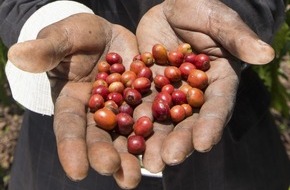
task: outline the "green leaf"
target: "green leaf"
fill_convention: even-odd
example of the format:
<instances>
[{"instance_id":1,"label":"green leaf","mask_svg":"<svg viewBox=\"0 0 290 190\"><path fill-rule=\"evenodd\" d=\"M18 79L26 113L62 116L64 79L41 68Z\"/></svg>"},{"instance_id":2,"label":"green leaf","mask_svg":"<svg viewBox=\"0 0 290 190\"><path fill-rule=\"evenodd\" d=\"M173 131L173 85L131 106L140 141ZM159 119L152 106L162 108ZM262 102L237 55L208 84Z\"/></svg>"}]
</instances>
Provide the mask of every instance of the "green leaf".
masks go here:
<instances>
[{"instance_id":1,"label":"green leaf","mask_svg":"<svg viewBox=\"0 0 290 190\"><path fill-rule=\"evenodd\" d=\"M7 52L8 50L0 40L0 99L2 103L7 104L9 103L9 99L7 94L7 90L5 88L5 84L7 81L5 73L5 65L7 61Z\"/></svg>"},{"instance_id":2,"label":"green leaf","mask_svg":"<svg viewBox=\"0 0 290 190\"><path fill-rule=\"evenodd\" d=\"M290 9L286 11L285 16L285 21L288 26L290 26Z\"/></svg>"},{"instance_id":3,"label":"green leaf","mask_svg":"<svg viewBox=\"0 0 290 190\"><path fill-rule=\"evenodd\" d=\"M277 32L274 38L273 44L272 45L276 52L276 56L280 57L285 55L289 50L290 36L290 32L289 27L285 22Z\"/></svg>"}]
</instances>

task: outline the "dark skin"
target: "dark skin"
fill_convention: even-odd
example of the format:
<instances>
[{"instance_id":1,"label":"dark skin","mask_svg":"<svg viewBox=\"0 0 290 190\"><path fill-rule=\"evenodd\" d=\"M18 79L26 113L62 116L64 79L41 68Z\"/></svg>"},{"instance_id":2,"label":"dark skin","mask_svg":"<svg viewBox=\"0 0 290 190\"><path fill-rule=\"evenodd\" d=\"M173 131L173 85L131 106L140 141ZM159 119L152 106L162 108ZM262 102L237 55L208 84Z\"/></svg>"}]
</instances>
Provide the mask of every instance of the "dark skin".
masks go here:
<instances>
[{"instance_id":1,"label":"dark skin","mask_svg":"<svg viewBox=\"0 0 290 190\"><path fill-rule=\"evenodd\" d=\"M195 150L202 152L208 151L220 140L224 127L230 119L233 108L241 70L238 59L254 64L264 64L270 62L274 54L272 47L260 43L257 36L240 20L236 13L218 1L209 1L201 0L195 1L189 6L185 0L176 1L168 1L155 7L144 16L139 25L136 33L137 41L134 35L124 28L110 23L97 16L90 14L77 14L45 28L39 33L37 39L12 46L9 52L9 59L18 67L23 70L35 73L40 72L47 72L51 84L55 106L54 119L54 131L56 136L59 158L65 172L73 180L81 180L86 177L89 166L104 175L112 175L120 187L130 189L135 187L141 179L140 166L137 158L127 152L126 143L126 137L121 136L111 137L109 133L95 126L91 113L87 112L86 105L90 94L92 82L96 73L96 64L98 60L102 60L107 53L113 51L118 52L123 58L127 70L132 58L139 52L150 51L152 46L156 43L163 43L168 49L172 49L182 42L190 43L196 52L204 52L211 56L211 67L207 72L209 79L209 85L205 92L206 102L201 108L190 117L175 126L169 123L154 123L154 135L147 140L147 147L143 161L145 168L152 172L162 171L166 164L172 165L180 163ZM138 118L141 112L151 117L150 107L153 95L157 92L153 90L152 95L145 97L143 103L135 110L134 119ZM154 65L152 69L154 73L161 72L161 66ZM225 21L230 24L224 25L221 21ZM188 17L189 12L193 17ZM200 18L197 23L196 18Z\"/></svg>"},{"instance_id":2,"label":"dark skin","mask_svg":"<svg viewBox=\"0 0 290 190\"><path fill-rule=\"evenodd\" d=\"M103 60L105 55L109 52L118 52L122 57L127 69L134 55L138 54L138 50L135 36L126 29L118 25L114 25L95 15L91 14L77 14L43 29L39 34L36 40L29 41L24 43L17 44L10 49L9 54L9 59L21 69L34 73L46 71L50 81L52 90L52 96L55 104L54 117L54 124L53 128L55 133L58 153L60 161L67 176L76 181L81 180L86 177L89 166L90 166L102 175L114 175L115 179L122 187L131 188L136 186L139 182L141 178L140 168L138 159L134 156L128 153L126 147L126 138L121 136L114 137L114 141L108 132L97 127L93 119L93 114L86 109L87 104L92 88L92 84L97 72L96 64L99 60ZM33 65L30 63L38 63Z\"/></svg>"},{"instance_id":3,"label":"dark skin","mask_svg":"<svg viewBox=\"0 0 290 190\"><path fill-rule=\"evenodd\" d=\"M274 55L273 49L259 40L258 36L249 29L241 20L237 13L218 1L207 1L199 0L194 3L183 0L170 1L170 0L151 9L141 20L136 34L140 51L151 51L152 46L157 43L164 44L168 50L174 49L180 44L184 42L190 43L195 53L205 53L211 57L211 68L206 72L209 78L209 85L205 92L206 103L190 117L179 123L174 127L172 123L166 125L155 122L155 133L147 142L147 150L143 158L143 164L149 171L154 172L161 171L165 164L174 165L181 163L195 150L201 152L208 152L220 140L223 130L230 118L233 110L241 69L241 60L253 64L265 64L272 60ZM150 116L151 97L148 97L146 105L140 105L142 114L144 114L144 110L148 110ZM163 74L164 66L158 66L154 65L153 69L156 73ZM227 21L226 25L220 21ZM184 7L192 12L185 11ZM158 151L162 154L153 154ZM137 108L136 115L139 113Z\"/></svg>"}]
</instances>

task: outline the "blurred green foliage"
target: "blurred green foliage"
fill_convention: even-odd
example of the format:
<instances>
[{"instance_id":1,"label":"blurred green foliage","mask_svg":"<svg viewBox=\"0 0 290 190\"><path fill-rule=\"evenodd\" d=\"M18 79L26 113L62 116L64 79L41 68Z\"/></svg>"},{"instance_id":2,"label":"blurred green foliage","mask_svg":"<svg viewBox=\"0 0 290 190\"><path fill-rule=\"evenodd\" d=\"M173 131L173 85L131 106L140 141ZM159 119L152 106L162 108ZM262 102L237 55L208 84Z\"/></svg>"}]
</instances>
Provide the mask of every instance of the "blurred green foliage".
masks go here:
<instances>
[{"instance_id":1,"label":"blurred green foliage","mask_svg":"<svg viewBox=\"0 0 290 190\"><path fill-rule=\"evenodd\" d=\"M286 17L285 21L281 27L276 34L273 42L272 46L275 50L276 54L272 62L266 65L260 66L253 66L254 69L259 75L263 80L271 95L271 107L280 113L285 119L289 119L290 114L289 109L290 109L289 105L290 97L290 93L289 89L287 89L286 85L281 82L283 79L289 83L289 79L285 72L281 67L282 63L287 64L288 68L290 68L290 63L289 59L290 53L290 10L286 10Z\"/></svg>"},{"instance_id":2,"label":"blurred green foliage","mask_svg":"<svg viewBox=\"0 0 290 190\"><path fill-rule=\"evenodd\" d=\"M5 76L5 72L4 68L7 58L7 49L1 41L0 39L0 103L3 104L8 104L8 97L7 92L5 87L7 83L7 80ZM9 174L9 171L0 167L0 190L4 190L7 185L7 180L9 177L8 172Z\"/></svg>"},{"instance_id":3,"label":"blurred green foliage","mask_svg":"<svg viewBox=\"0 0 290 190\"><path fill-rule=\"evenodd\" d=\"M7 83L7 79L6 79L4 67L7 59L7 49L1 41L0 39L0 103L6 104L8 103L8 99L7 92L5 88L5 86Z\"/></svg>"}]
</instances>

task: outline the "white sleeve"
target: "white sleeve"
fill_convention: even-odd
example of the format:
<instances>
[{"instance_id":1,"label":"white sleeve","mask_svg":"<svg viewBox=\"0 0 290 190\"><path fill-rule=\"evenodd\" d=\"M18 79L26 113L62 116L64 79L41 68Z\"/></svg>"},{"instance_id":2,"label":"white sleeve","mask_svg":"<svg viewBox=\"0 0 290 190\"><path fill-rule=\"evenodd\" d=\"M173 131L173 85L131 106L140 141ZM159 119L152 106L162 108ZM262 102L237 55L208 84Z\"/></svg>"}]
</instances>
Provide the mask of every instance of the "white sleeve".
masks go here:
<instances>
[{"instance_id":1,"label":"white sleeve","mask_svg":"<svg viewBox=\"0 0 290 190\"><path fill-rule=\"evenodd\" d=\"M46 73L38 73L40 74L29 73L21 70L16 67L8 60L5 69L6 73L12 93L14 99L26 108L37 113L48 115L53 115L54 111L54 107L51 96L50 84ZM72 1L57 1L46 5L42 7L38 10L27 20L22 29L17 42L21 42L29 40L36 39L38 32L43 28L51 24L71 15L78 13L93 13L93 11L87 7L79 3ZM162 173L160 172L155 174L151 173L145 169L141 167L141 172L143 176L157 177L161 177Z\"/></svg>"},{"instance_id":2,"label":"white sleeve","mask_svg":"<svg viewBox=\"0 0 290 190\"><path fill-rule=\"evenodd\" d=\"M13 98L18 102L24 107L34 112L46 115L53 115L54 111L54 106L52 101L49 81L47 77L46 73L40 73L36 74L25 72L21 70L16 67L8 60L5 69L6 75L8 79ZM72 1L57 1L46 5L42 7L33 14L26 22L22 28L17 42L21 42L29 40L36 39L38 32L43 28L51 24L67 17L74 14L79 13L93 13L93 11L87 7L82 4Z\"/></svg>"}]
</instances>

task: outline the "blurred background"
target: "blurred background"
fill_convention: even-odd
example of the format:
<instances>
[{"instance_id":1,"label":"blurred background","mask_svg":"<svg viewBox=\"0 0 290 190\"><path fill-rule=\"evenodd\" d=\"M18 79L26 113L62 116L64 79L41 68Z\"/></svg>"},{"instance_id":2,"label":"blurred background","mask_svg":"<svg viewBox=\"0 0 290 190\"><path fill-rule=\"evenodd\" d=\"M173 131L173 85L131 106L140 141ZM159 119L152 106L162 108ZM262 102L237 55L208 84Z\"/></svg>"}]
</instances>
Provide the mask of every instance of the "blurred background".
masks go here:
<instances>
[{"instance_id":1,"label":"blurred background","mask_svg":"<svg viewBox=\"0 0 290 190\"><path fill-rule=\"evenodd\" d=\"M276 52L276 57L271 63L263 66L253 67L255 70L263 80L271 95L271 111L276 120L277 125L281 135L281 139L284 144L290 161L290 85L290 19L289 0L288 1L288 7L286 11L286 20L276 35L272 45ZM23 108L12 99L11 94L4 71L7 58L7 48L2 43L0 38L0 190L6 190L9 179L9 174L13 160L13 154L17 141L21 123L22 121Z\"/></svg>"}]
</instances>

